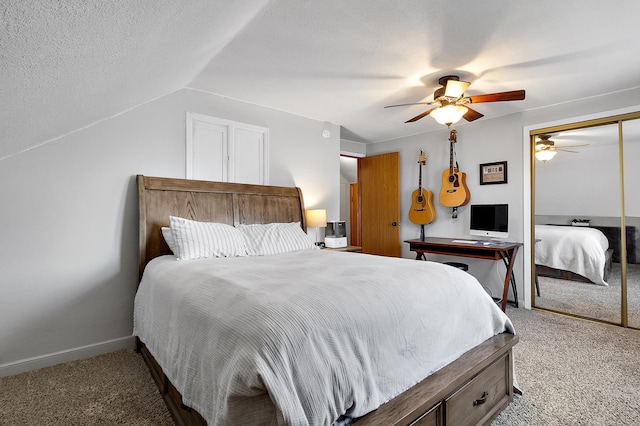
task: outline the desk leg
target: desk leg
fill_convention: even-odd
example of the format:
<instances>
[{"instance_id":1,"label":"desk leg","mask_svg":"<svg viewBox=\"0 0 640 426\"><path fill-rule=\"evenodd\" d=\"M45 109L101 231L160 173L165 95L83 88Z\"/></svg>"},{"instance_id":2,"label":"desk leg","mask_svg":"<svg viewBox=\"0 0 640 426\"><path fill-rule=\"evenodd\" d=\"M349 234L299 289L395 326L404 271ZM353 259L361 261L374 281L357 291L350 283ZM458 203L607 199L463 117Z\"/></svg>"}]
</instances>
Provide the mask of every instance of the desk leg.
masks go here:
<instances>
[{"instance_id":1,"label":"desk leg","mask_svg":"<svg viewBox=\"0 0 640 426\"><path fill-rule=\"evenodd\" d=\"M515 278L511 272L510 281L514 296L514 301L515 307L519 307L517 289L516 281ZM510 256L509 254L505 255L504 253L500 253L502 259L504 264L508 271L509 265Z\"/></svg>"},{"instance_id":2,"label":"desk leg","mask_svg":"<svg viewBox=\"0 0 640 426\"><path fill-rule=\"evenodd\" d=\"M422 260L427 261L427 259L425 253L420 251L416 251L416 260Z\"/></svg>"},{"instance_id":3,"label":"desk leg","mask_svg":"<svg viewBox=\"0 0 640 426\"><path fill-rule=\"evenodd\" d=\"M503 289L502 305L501 306L503 312L506 312L506 307L508 292L509 284L511 283L514 294L515 302L515 306L518 307L518 301L516 284L515 279L512 275L513 268L515 260L517 253L518 248L517 246L510 250L505 253L501 253L501 256L507 268Z\"/></svg>"}]
</instances>

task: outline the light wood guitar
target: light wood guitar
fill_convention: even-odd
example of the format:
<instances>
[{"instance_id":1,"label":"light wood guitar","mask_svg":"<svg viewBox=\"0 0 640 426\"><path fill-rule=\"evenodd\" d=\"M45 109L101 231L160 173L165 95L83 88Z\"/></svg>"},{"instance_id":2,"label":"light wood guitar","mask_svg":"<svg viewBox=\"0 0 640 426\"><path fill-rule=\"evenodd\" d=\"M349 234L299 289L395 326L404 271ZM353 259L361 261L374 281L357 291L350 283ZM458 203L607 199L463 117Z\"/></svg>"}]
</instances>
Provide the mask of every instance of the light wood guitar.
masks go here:
<instances>
[{"instance_id":1,"label":"light wood guitar","mask_svg":"<svg viewBox=\"0 0 640 426\"><path fill-rule=\"evenodd\" d=\"M454 167L453 146L457 141L456 130L451 130L449 139L450 143L450 167L442 173L442 185L439 197L441 205L448 207L457 207L466 205L470 200L470 192L466 184L466 173L459 171L457 167Z\"/></svg>"},{"instance_id":2,"label":"light wood guitar","mask_svg":"<svg viewBox=\"0 0 640 426\"><path fill-rule=\"evenodd\" d=\"M419 166L419 183L418 188L412 192L412 203L408 215L411 222L422 225L430 223L436 219L436 212L433 203L433 193L430 191L422 187L422 168L426 163L426 157L424 152L420 149Z\"/></svg>"}]
</instances>

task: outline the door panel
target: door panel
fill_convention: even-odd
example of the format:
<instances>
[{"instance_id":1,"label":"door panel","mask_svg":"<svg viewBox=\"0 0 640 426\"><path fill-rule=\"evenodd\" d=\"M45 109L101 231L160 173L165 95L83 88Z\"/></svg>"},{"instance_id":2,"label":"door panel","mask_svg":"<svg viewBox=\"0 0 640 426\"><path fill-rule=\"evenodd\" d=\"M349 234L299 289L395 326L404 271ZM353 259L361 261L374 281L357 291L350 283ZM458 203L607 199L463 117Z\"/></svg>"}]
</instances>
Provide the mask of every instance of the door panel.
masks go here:
<instances>
[{"instance_id":1,"label":"door panel","mask_svg":"<svg viewBox=\"0 0 640 426\"><path fill-rule=\"evenodd\" d=\"M549 267L559 264L560 260L573 261L567 268L551 269L538 268L538 280L540 295L535 297L535 306L573 315L621 324L621 266L619 258L620 240L621 193L620 188L618 124L607 124L588 128L568 129L550 133L557 155L546 161L536 160L535 173L535 225L560 225L570 228L572 220L589 220L589 228L601 231L612 252L611 272L603 278L608 285L594 285L594 277L578 275L581 271L590 272L590 264L605 260L606 255L594 249L589 249L584 253L578 250L565 252L562 257L557 254L549 256L539 252L540 260L543 266ZM537 232L534 237L541 240L536 246L537 250L549 243ZM601 269L592 274L602 278Z\"/></svg>"},{"instance_id":2,"label":"door panel","mask_svg":"<svg viewBox=\"0 0 640 426\"><path fill-rule=\"evenodd\" d=\"M350 241L351 245L357 246L361 246L361 238L360 215L360 211L359 204L360 200L359 195L359 188L357 183L350 183Z\"/></svg>"},{"instance_id":3,"label":"door panel","mask_svg":"<svg viewBox=\"0 0 640 426\"><path fill-rule=\"evenodd\" d=\"M400 241L400 193L399 152L364 157L360 160L358 178L360 190L361 224L361 245L364 253L399 257L401 252Z\"/></svg>"},{"instance_id":4,"label":"door panel","mask_svg":"<svg viewBox=\"0 0 640 426\"><path fill-rule=\"evenodd\" d=\"M624 121L622 126L623 150L624 193L625 233L626 263L621 264L624 278L623 282L624 290L623 310L627 311L628 326L640 329L640 198L638 187L640 180L640 172L636 163L640 157L640 119Z\"/></svg>"}]
</instances>

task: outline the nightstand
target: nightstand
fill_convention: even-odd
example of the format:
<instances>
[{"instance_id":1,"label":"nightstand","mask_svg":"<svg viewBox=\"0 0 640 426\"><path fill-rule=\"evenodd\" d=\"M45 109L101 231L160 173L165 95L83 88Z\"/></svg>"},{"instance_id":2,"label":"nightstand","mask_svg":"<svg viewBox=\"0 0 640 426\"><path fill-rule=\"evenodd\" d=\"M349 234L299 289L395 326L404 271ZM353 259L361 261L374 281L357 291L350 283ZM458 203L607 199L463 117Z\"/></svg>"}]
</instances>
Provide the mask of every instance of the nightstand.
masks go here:
<instances>
[{"instance_id":1,"label":"nightstand","mask_svg":"<svg viewBox=\"0 0 640 426\"><path fill-rule=\"evenodd\" d=\"M328 250L338 251L349 252L360 252L362 251L362 247L349 245L349 246L338 248L332 248L326 247L323 249Z\"/></svg>"}]
</instances>

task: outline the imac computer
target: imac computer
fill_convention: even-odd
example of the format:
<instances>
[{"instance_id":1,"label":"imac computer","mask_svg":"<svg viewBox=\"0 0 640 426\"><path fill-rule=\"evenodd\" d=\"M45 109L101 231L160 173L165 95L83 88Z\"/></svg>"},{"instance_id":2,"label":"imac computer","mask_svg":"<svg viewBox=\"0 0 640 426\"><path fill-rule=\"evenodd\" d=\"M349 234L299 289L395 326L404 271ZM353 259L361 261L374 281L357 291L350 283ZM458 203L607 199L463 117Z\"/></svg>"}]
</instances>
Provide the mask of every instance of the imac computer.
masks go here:
<instances>
[{"instance_id":1,"label":"imac computer","mask_svg":"<svg viewBox=\"0 0 640 426\"><path fill-rule=\"evenodd\" d=\"M474 236L487 237L491 239L504 239L508 238L508 204L478 204L470 206L470 234Z\"/></svg>"}]
</instances>

